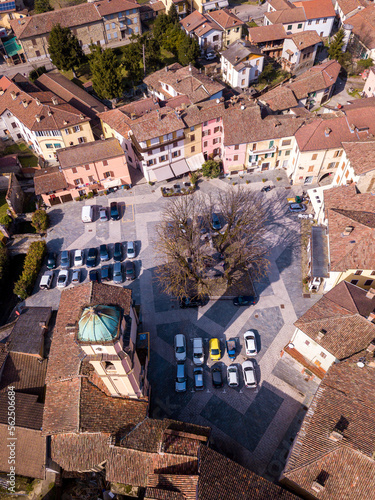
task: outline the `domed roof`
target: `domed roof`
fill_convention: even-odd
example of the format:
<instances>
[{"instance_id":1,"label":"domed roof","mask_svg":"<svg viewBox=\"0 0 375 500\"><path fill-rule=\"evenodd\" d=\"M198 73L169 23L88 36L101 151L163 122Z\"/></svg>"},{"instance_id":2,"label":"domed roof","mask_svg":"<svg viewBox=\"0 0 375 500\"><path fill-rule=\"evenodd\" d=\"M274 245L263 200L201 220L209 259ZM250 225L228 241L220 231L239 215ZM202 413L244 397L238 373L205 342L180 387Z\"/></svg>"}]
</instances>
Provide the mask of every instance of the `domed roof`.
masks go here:
<instances>
[{"instance_id":1,"label":"domed roof","mask_svg":"<svg viewBox=\"0 0 375 500\"><path fill-rule=\"evenodd\" d=\"M79 321L78 340L84 342L108 342L113 340L117 336L120 317L120 312L118 308L114 306L100 305L86 307L83 311Z\"/></svg>"}]
</instances>

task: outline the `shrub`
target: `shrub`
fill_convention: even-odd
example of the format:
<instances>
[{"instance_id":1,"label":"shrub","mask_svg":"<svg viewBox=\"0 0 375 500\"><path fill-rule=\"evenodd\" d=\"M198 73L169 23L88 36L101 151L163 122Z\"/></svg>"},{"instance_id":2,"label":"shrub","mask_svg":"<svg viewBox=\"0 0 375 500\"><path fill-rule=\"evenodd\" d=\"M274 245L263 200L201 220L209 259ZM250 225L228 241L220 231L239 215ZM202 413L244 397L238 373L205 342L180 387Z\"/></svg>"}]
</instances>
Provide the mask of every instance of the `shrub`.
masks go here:
<instances>
[{"instance_id":1,"label":"shrub","mask_svg":"<svg viewBox=\"0 0 375 500\"><path fill-rule=\"evenodd\" d=\"M236 182L232 182L232 185L235 186L236 184Z\"/></svg>"},{"instance_id":2,"label":"shrub","mask_svg":"<svg viewBox=\"0 0 375 500\"><path fill-rule=\"evenodd\" d=\"M13 292L24 300L30 295L33 286L40 270L46 250L46 245L45 241L31 242L28 252L26 256L22 273L19 279L15 284Z\"/></svg>"},{"instance_id":3,"label":"shrub","mask_svg":"<svg viewBox=\"0 0 375 500\"><path fill-rule=\"evenodd\" d=\"M276 179L277 181L281 181L283 179L281 177L277 177Z\"/></svg>"},{"instance_id":4,"label":"shrub","mask_svg":"<svg viewBox=\"0 0 375 500\"><path fill-rule=\"evenodd\" d=\"M78 202L79 200L80 202L80 197L77 197L73 199Z\"/></svg>"},{"instance_id":5,"label":"shrub","mask_svg":"<svg viewBox=\"0 0 375 500\"><path fill-rule=\"evenodd\" d=\"M38 233L40 233L44 232L48 229L49 225L49 219L48 215L45 210L40 209L36 211L35 211L32 216L32 225Z\"/></svg>"},{"instance_id":6,"label":"shrub","mask_svg":"<svg viewBox=\"0 0 375 500\"><path fill-rule=\"evenodd\" d=\"M91 191L87 194L87 198L90 199L94 197L94 193Z\"/></svg>"},{"instance_id":7,"label":"shrub","mask_svg":"<svg viewBox=\"0 0 375 500\"><path fill-rule=\"evenodd\" d=\"M205 177L212 178L218 178L221 172L221 164L218 162L214 160L207 160L202 166L202 172Z\"/></svg>"},{"instance_id":8,"label":"shrub","mask_svg":"<svg viewBox=\"0 0 375 500\"><path fill-rule=\"evenodd\" d=\"M189 174L189 178L192 185L193 185L194 187L197 182L198 178L198 174L197 172L193 172Z\"/></svg>"},{"instance_id":9,"label":"shrub","mask_svg":"<svg viewBox=\"0 0 375 500\"><path fill-rule=\"evenodd\" d=\"M9 227L12 221L12 218L7 214L6 214L0 217L0 224L7 228Z\"/></svg>"},{"instance_id":10,"label":"shrub","mask_svg":"<svg viewBox=\"0 0 375 500\"><path fill-rule=\"evenodd\" d=\"M262 182L264 183L268 180L266 178L262 178Z\"/></svg>"},{"instance_id":11,"label":"shrub","mask_svg":"<svg viewBox=\"0 0 375 500\"><path fill-rule=\"evenodd\" d=\"M247 185L248 184L251 182L248 180L245 181Z\"/></svg>"},{"instance_id":12,"label":"shrub","mask_svg":"<svg viewBox=\"0 0 375 500\"><path fill-rule=\"evenodd\" d=\"M302 280L303 284L307 284L309 282L309 278L308 277L304 277L306 278L302 278L304 279Z\"/></svg>"}]
</instances>

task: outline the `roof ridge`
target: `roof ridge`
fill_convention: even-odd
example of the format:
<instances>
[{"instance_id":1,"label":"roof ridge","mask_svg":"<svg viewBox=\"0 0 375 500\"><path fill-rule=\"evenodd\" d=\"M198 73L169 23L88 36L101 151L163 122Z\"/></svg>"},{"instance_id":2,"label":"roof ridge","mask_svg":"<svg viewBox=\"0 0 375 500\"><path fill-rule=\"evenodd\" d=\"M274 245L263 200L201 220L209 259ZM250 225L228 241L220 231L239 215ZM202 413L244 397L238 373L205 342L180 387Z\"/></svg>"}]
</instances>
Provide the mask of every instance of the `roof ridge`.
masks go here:
<instances>
[{"instance_id":1,"label":"roof ridge","mask_svg":"<svg viewBox=\"0 0 375 500\"><path fill-rule=\"evenodd\" d=\"M362 317L360 314L352 295L349 290L349 283L348 283L344 280L340 283L343 283L343 285L349 293L350 298L357 312L353 314L352 311L351 311L341 304L339 304L326 295L325 296L328 300L337 305L350 312L352 316L356 314L358 314ZM351 252L353 250L352 248Z\"/></svg>"}]
</instances>

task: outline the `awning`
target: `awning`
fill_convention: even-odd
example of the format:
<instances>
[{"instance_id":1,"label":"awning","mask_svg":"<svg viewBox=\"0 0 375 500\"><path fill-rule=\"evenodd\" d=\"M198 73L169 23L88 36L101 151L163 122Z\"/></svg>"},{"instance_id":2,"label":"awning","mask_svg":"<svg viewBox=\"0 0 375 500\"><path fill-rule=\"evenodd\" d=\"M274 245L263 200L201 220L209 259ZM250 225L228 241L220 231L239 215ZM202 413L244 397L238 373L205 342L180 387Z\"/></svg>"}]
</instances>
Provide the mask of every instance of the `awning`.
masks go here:
<instances>
[{"instance_id":1,"label":"awning","mask_svg":"<svg viewBox=\"0 0 375 500\"><path fill-rule=\"evenodd\" d=\"M200 153L198 154L186 159L186 161L191 171L195 171L202 168L202 165L205 161L203 154L204 153Z\"/></svg>"},{"instance_id":2,"label":"awning","mask_svg":"<svg viewBox=\"0 0 375 500\"><path fill-rule=\"evenodd\" d=\"M102 181L103 187L106 189L113 187L121 186L122 184L122 183L121 179L113 179L115 180L106 181Z\"/></svg>"},{"instance_id":3,"label":"awning","mask_svg":"<svg viewBox=\"0 0 375 500\"><path fill-rule=\"evenodd\" d=\"M242 164L240 165L231 165L227 167L227 169L229 172L238 171L243 171L244 169L244 165Z\"/></svg>"},{"instance_id":4,"label":"awning","mask_svg":"<svg viewBox=\"0 0 375 500\"><path fill-rule=\"evenodd\" d=\"M166 165L166 166L156 169L152 170L158 182L159 181L163 181L174 177L174 175L169 165Z\"/></svg>"},{"instance_id":5,"label":"awning","mask_svg":"<svg viewBox=\"0 0 375 500\"><path fill-rule=\"evenodd\" d=\"M182 159L178 161L171 164L172 171L174 172L175 176L178 176L184 174L184 173L189 172L189 167L185 159Z\"/></svg>"},{"instance_id":6,"label":"awning","mask_svg":"<svg viewBox=\"0 0 375 500\"><path fill-rule=\"evenodd\" d=\"M22 46L17 42L16 37L13 37L13 38L3 43L4 48L8 56L11 57L15 55L20 51L22 50Z\"/></svg>"}]
</instances>

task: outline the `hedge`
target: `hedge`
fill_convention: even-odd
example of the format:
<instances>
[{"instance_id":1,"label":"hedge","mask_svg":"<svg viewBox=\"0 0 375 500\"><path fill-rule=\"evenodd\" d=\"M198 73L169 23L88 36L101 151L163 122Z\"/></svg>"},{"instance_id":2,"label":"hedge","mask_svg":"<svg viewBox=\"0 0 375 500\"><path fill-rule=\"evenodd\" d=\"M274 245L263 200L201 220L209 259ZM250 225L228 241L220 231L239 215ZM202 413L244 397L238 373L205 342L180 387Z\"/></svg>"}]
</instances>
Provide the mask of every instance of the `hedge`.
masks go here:
<instances>
[{"instance_id":1,"label":"hedge","mask_svg":"<svg viewBox=\"0 0 375 500\"><path fill-rule=\"evenodd\" d=\"M15 284L13 292L24 300L30 295L35 282L41 267L46 250L46 245L45 241L37 241L30 244L29 250L26 256L22 273L19 279Z\"/></svg>"}]
</instances>

